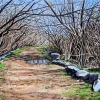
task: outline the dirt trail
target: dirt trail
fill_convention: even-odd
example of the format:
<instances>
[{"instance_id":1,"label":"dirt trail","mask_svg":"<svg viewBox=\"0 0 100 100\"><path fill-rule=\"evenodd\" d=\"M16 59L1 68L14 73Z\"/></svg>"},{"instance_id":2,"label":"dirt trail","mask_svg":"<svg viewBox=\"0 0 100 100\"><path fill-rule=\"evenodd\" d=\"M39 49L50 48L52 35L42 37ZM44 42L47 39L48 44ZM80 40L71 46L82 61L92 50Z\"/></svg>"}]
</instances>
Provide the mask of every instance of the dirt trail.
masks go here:
<instances>
[{"instance_id":1,"label":"dirt trail","mask_svg":"<svg viewBox=\"0 0 100 100\"><path fill-rule=\"evenodd\" d=\"M74 84L79 83L75 80L73 80L69 77L61 75L61 70L63 70L65 69L61 67L56 65L36 64L38 65L33 64L29 64L24 61L25 60L30 59L30 58L34 59L40 56L42 56L33 48L28 48L30 49L26 49L17 57L11 57L9 60L5 61L7 68L4 72L5 83L3 85L1 89L4 91L4 98L0 99L3 100L76 100L83 100L79 98L68 98L68 97L63 95L63 92L67 92L70 90L71 92L71 86Z\"/></svg>"}]
</instances>

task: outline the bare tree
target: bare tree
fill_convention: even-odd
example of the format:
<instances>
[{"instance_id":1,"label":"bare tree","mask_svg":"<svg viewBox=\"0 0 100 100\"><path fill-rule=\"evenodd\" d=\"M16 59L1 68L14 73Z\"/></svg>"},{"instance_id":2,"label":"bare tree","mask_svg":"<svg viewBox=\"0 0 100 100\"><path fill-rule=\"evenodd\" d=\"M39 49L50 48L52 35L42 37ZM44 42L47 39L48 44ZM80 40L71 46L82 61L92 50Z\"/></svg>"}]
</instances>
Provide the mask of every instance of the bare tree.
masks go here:
<instances>
[{"instance_id":1,"label":"bare tree","mask_svg":"<svg viewBox=\"0 0 100 100\"><path fill-rule=\"evenodd\" d=\"M82 1L80 5L81 5L80 8L75 9L75 7L76 3L73 1L69 0L67 1L67 5L65 4L63 4L63 11L60 6L58 10L54 10L56 9L46 0L44 0L47 5L48 5L52 12L55 16L59 22L59 23L65 27L67 35L68 35L70 39L69 46L68 48L70 48L69 50L70 54L70 58L77 60L82 67L84 67L86 63L86 56L89 55L89 51L87 49L88 34L87 34L89 30L87 30L89 22L90 24L92 19L94 15L95 10L96 11L99 11L98 10L99 3L94 4L92 7L88 8L86 8L85 4L85 0ZM99 12L95 12L97 13Z\"/></svg>"},{"instance_id":2,"label":"bare tree","mask_svg":"<svg viewBox=\"0 0 100 100\"><path fill-rule=\"evenodd\" d=\"M6 52L7 52L12 49L19 47L18 41L22 42L21 41L23 40L22 37L26 37L25 36L29 38L30 31L29 30L31 29L27 27L31 27L32 24L35 24L36 19L35 19L40 12L41 14L41 10L36 9L36 7L34 8L35 5L38 4L39 1L36 0L36 2L34 1L33 0L26 3L26 2L19 3L15 3L14 0L8 0L10 1L5 1L2 3L1 1L0 16L0 47L1 45L0 51L0 55ZM26 31L26 28L30 29ZM36 33L32 32L30 32L34 34ZM34 36L36 35L33 35L33 38L35 38ZM8 47L9 44L9 49ZM24 43L23 45L25 45ZM33 13L34 12L36 13ZM31 40L32 42L32 39ZM27 41L28 43L28 40ZM11 42L8 42L9 41Z\"/></svg>"}]
</instances>

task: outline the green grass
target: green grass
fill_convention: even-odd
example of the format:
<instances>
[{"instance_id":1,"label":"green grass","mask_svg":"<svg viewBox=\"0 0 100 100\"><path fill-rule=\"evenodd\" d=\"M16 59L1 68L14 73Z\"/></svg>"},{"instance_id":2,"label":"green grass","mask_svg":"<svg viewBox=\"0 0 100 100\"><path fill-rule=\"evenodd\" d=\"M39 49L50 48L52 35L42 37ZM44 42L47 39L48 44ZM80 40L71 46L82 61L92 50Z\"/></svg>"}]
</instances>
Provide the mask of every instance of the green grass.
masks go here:
<instances>
[{"instance_id":1,"label":"green grass","mask_svg":"<svg viewBox=\"0 0 100 100\"><path fill-rule=\"evenodd\" d=\"M38 47L37 49L39 52L39 53L43 55L43 58L48 59L51 57L47 54L43 54L45 48L48 48L48 46L40 46L42 47Z\"/></svg>"},{"instance_id":2,"label":"green grass","mask_svg":"<svg viewBox=\"0 0 100 100\"><path fill-rule=\"evenodd\" d=\"M12 54L18 56L16 55L20 55L18 54L23 50L25 49L23 48L19 48L13 52L12 53Z\"/></svg>"},{"instance_id":3,"label":"green grass","mask_svg":"<svg viewBox=\"0 0 100 100\"><path fill-rule=\"evenodd\" d=\"M42 54L45 48L49 47L47 46L41 46L36 49L40 52L38 53L41 53Z\"/></svg>"},{"instance_id":4,"label":"green grass","mask_svg":"<svg viewBox=\"0 0 100 100\"><path fill-rule=\"evenodd\" d=\"M43 58L48 59L50 58L50 56L46 54L45 55L44 53Z\"/></svg>"},{"instance_id":5,"label":"green grass","mask_svg":"<svg viewBox=\"0 0 100 100\"><path fill-rule=\"evenodd\" d=\"M0 62L0 77L3 76L3 72L2 71L5 66L6 65L2 62ZM1 79L0 81L0 85L2 83Z\"/></svg>"},{"instance_id":6,"label":"green grass","mask_svg":"<svg viewBox=\"0 0 100 100\"><path fill-rule=\"evenodd\" d=\"M60 72L62 76L67 76L67 73L63 70L61 71Z\"/></svg>"},{"instance_id":7,"label":"green grass","mask_svg":"<svg viewBox=\"0 0 100 100\"><path fill-rule=\"evenodd\" d=\"M79 96L83 98L85 98L90 94L91 90L90 86L84 86L80 87L73 87L76 88L76 92L73 92L68 95L70 96Z\"/></svg>"},{"instance_id":8,"label":"green grass","mask_svg":"<svg viewBox=\"0 0 100 100\"><path fill-rule=\"evenodd\" d=\"M6 98L2 95L0 95L0 98L2 99Z\"/></svg>"},{"instance_id":9,"label":"green grass","mask_svg":"<svg viewBox=\"0 0 100 100\"><path fill-rule=\"evenodd\" d=\"M94 74L100 74L100 71L91 71L87 69L84 69L87 71Z\"/></svg>"},{"instance_id":10,"label":"green grass","mask_svg":"<svg viewBox=\"0 0 100 100\"><path fill-rule=\"evenodd\" d=\"M4 68L5 66L5 64L1 62L0 63L0 69Z\"/></svg>"},{"instance_id":11,"label":"green grass","mask_svg":"<svg viewBox=\"0 0 100 100\"><path fill-rule=\"evenodd\" d=\"M71 86L70 90L72 90L68 92L64 92L62 93L64 96L75 97L87 98L89 100L100 100L100 92L93 92L91 89L91 85L84 83L86 84L81 85L77 85Z\"/></svg>"},{"instance_id":12,"label":"green grass","mask_svg":"<svg viewBox=\"0 0 100 100\"><path fill-rule=\"evenodd\" d=\"M97 93L99 94L89 98L89 100L100 100L100 95L99 97L100 93Z\"/></svg>"},{"instance_id":13,"label":"green grass","mask_svg":"<svg viewBox=\"0 0 100 100\"><path fill-rule=\"evenodd\" d=\"M90 71L91 73L96 74L100 74L100 72L98 71Z\"/></svg>"}]
</instances>

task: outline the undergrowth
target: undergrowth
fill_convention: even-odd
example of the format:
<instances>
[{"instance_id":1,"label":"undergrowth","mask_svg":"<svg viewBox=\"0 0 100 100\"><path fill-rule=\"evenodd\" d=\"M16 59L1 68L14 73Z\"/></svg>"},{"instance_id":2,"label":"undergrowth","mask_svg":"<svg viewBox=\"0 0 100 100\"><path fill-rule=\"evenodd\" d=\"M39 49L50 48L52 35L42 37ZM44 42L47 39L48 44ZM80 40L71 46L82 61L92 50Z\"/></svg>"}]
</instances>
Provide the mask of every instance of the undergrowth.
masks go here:
<instances>
[{"instance_id":1,"label":"undergrowth","mask_svg":"<svg viewBox=\"0 0 100 100\"><path fill-rule=\"evenodd\" d=\"M48 49L48 46L40 46L42 47L38 47L37 49L39 52L39 53L43 55L43 58L48 59L51 57L46 53L46 55L44 52L47 47Z\"/></svg>"},{"instance_id":2,"label":"undergrowth","mask_svg":"<svg viewBox=\"0 0 100 100\"><path fill-rule=\"evenodd\" d=\"M62 76L67 76L67 74L65 70L61 70L60 72Z\"/></svg>"},{"instance_id":3,"label":"undergrowth","mask_svg":"<svg viewBox=\"0 0 100 100\"><path fill-rule=\"evenodd\" d=\"M18 56L16 55L20 55L18 54L23 50L25 49L23 48L19 48L13 52L12 53L12 54Z\"/></svg>"}]
</instances>

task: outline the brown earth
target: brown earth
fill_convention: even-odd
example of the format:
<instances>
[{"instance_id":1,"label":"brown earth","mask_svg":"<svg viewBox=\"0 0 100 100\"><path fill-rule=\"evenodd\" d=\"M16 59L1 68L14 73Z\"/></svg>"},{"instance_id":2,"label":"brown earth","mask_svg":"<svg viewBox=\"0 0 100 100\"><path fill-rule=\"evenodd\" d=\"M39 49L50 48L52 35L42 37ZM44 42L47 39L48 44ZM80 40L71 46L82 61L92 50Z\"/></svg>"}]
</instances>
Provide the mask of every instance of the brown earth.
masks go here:
<instances>
[{"instance_id":1,"label":"brown earth","mask_svg":"<svg viewBox=\"0 0 100 100\"><path fill-rule=\"evenodd\" d=\"M64 92L75 91L70 87L73 86L74 84L78 84L80 83L76 80L71 79L69 76L63 76L61 73L61 71L65 69L61 67L62 66L47 64L30 64L25 62L24 60L31 59L35 59L42 55L38 53L36 49L32 48L28 48L28 49L23 50L19 55L18 57L10 57L10 59L6 61L5 62L7 67L6 68L4 71L4 83L0 88L3 96L0 100L86 100L79 97L69 97L63 94Z\"/></svg>"}]
</instances>

